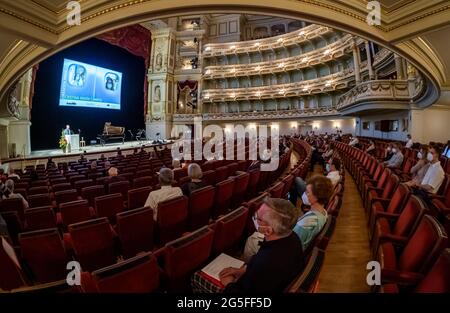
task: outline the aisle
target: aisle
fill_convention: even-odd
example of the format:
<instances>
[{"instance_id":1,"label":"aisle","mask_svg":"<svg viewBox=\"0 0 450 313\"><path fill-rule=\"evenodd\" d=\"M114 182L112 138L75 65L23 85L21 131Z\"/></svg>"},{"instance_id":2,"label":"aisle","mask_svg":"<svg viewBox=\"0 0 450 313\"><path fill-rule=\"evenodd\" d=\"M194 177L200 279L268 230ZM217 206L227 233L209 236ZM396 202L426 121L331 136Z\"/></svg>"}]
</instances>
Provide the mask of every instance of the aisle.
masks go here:
<instances>
[{"instance_id":1,"label":"aisle","mask_svg":"<svg viewBox=\"0 0 450 313\"><path fill-rule=\"evenodd\" d=\"M350 174L346 172L345 189L343 202L337 222L335 232L327 248L324 265L319 278L319 288L318 292L370 292L370 288L366 283L366 276L368 272L366 268L367 263L371 260L371 256L365 215L360 196L357 188Z\"/></svg>"}]
</instances>

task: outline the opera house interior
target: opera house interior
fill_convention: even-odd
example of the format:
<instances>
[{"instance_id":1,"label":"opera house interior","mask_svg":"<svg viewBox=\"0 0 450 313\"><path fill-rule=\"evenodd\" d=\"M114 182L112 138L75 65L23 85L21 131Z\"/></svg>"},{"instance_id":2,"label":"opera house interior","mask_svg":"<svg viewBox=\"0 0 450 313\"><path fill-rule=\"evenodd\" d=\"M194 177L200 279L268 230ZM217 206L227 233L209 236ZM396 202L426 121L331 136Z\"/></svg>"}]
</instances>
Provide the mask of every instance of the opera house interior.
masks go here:
<instances>
[{"instance_id":1,"label":"opera house interior","mask_svg":"<svg viewBox=\"0 0 450 313\"><path fill-rule=\"evenodd\" d=\"M191 295L208 294L375 293L379 294L450 293L450 69L450 1L386 0L375 1L291 0L78 0L0 0L0 294L50 293L142 293ZM245 300L227 304L242 307L270 307L270 298ZM185 299L181 306L196 305Z\"/></svg>"}]
</instances>

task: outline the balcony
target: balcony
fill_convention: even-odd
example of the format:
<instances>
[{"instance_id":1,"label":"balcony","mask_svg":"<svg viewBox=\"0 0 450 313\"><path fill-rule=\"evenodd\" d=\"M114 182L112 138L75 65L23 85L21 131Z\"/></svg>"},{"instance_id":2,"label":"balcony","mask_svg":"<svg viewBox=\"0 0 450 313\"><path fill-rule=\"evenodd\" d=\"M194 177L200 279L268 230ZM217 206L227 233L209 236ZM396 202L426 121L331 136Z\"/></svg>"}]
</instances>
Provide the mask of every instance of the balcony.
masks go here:
<instances>
[{"instance_id":1,"label":"balcony","mask_svg":"<svg viewBox=\"0 0 450 313\"><path fill-rule=\"evenodd\" d=\"M219 56L262 51L265 50L270 50L298 44L333 31L333 29L328 27L316 25L310 25L297 31L273 37L256 40L246 41L240 42L209 44L204 45L204 48L202 53L204 58Z\"/></svg>"},{"instance_id":2,"label":"balcony","mask_svg":"<svg viewBox=\"0 0 450 313\"><path fill-rule=\"evenodd\" d=\"M193 123L195 117L202 118L202 121L231 121L268 120L287 119L308 118L322 116L330 117L339 115L339 112L335 108L327 107L328 108L323 107L321 108L316 108L301 110L289 110L267 111L250 112L230 113L215 113L193 114L174 114L172 117L174 123Z\"/></svg>"},{"instance_id":3,"label":"balcony","mask_svg":"<svg viewBox=\"0 0 450 313\"><path fill-rule=\"evenodd\" d=\"M202 78L206 80L213 79L231 77L247 76L267 74L290 71L306 68L317 64L324 63L337 59L348 53L354 42L355 38L351 35L346 35L340 40L324 47L307 53L274 61L256 62L256 63L232 65L214 66L205 67L205 73ZM362 43L362 39L357 38L357 43Z\"/></svg>"},{"instance_id":4,"label":"balcony","mask_svg":"<svg viewBox=\"0 0 450 313\"><path fill-rule=\"evenodd\" d=\"M345 114L370 110L393 109L409 109L410 103L416 99L422 94L425 87L425 83L421 75L412 80L375 80L364 82L356 86L340 97L336 106L338 111Z\"/></svg>"}]
</instances>

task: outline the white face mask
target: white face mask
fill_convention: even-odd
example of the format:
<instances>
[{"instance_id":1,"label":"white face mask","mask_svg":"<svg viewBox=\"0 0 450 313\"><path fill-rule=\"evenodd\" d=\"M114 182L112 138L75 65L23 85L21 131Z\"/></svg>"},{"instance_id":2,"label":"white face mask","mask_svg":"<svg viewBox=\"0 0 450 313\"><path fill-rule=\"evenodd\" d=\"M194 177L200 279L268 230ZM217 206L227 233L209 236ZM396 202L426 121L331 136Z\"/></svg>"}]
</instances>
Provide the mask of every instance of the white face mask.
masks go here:
<instances>
[{"instance_id":1,"label":"white face mask","mask_svg":"<svg viewBox=\"0 0 450 313\"><path fill-rule=\"evenodd\" d=\"M328 162L326 165L326 171L329 172L331 171L331 166Z\"/></svg>"},{"instance_id":2,"label":"white face mask","mask_svg":"<svg viewBox=\"0 0 450 313\"><path fill-rule=\"evenodd\" d=\"M257 220L256 216L253 216L253 221L256 231L259 231L259 224Z\"/></svg>"},{"instance_id":3,"label":"white face mask","mask_svg":"<svg viewBox=\"0 0 450 313\"><path fill-rule=\"evenodd\" d=\"M418 159L422 159L423 156L421 152L418 152L417 157Z\"/></svg>"},{"instance_id":4,"label":"white face mask","mask_svg":"<svg viewBox=\"0 0 450 313\"><path fill-rule=\"evenodd\" d=\"M428 152L427 157L428 161L431 162L433 161L434 157L432 153L430 152Z\"/></svg>"},{"instance_id":5,"label":"white face mask","mask_svg":"<svg viewBox=\"0 0 450 313\"><path fill-rule=\"evenodd\" d=\"M393 148L395 149L392 149L393 154L394 153L397 153L397 149Z\"/></svg>"},{"instance_id":6,"label":"white face mask","mask_svg":"<svg viewBox=\"0 0 450 313\"><path fill-rule=\"evenodd\" d=\"M312 205L311 204L307 195L305 191L302 196L302 200L303 204L307 205L308 206Z\"/></svg>"}]
</instances>

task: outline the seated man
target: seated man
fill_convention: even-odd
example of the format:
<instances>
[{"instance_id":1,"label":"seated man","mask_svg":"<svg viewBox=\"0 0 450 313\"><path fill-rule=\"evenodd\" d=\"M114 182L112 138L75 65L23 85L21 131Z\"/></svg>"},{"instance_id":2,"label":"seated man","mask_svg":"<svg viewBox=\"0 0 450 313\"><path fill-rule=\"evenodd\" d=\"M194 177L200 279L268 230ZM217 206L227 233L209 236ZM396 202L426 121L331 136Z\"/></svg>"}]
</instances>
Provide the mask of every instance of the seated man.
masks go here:
<instances>
[{"instance_id":1,"label":"seated man","mask_svg":"<svg viewBox=\"0 0 450 313\"><path fill-rule=\"evenodd\" d=\"M430 164L426 173L421 183L413 183L412 187L425 191L429 193L436 194L442 184L445 177L445 173L443 169L439 160L441 152L437 147L430 147L427 156L427 158Z\"/></svg>"},{"instance_id":2,"label":"seated man","mask_svg":"<svg viewBox=\"0 0 450 313\"><path fill-rule=\"evenodd\" d=\"M327 176L326 177L332 182L333 188L340 182L341 178L340 174L341 164L340 160L336 158L332 158L326 165Z\"/></svg>"},{"instance_id":3,"label":"seated man","mask_svg":"<svg viewBox=\"0 0 450 313\"><path fill-rule=\"evenodd\" d=\"M264 293L282 292L299 273L303 268L303 252L301 243L297 235L291 231L298 217L298 212L289 201L283 199L267 198L256 213L254 220L255 226L259 232L263 234L264 240L261 242L259 252L253 256L247 264L240 268L233 268L229 267L224 269L220 272L220 281L224 288L217 287L214 291L222 291L227 293L240 292ZM196 273L193 278L192 282L194 291L211 291L204 288L205 284L201 283L202 278Z\"/></svg>"},{"instance_id":4,"label":"seated man","mask_svg":"<svg viewBox=\"0 0 450 313\"><path fill-rule=\"evenodd\" d=\"M161 186L161 189L155 190L150 193L145 203L144 207L149 207L153 209L153 215L155 222L157 219L157 209L158 203L178 197L183 195L182 190L178 187L172 187L172 183L174 178L173 171L168 168L161 168L159 172L159 182Z\"/></svg>"},{"instance_id":5,"label":"seated man","mask_svg":"<svg viewBox=\"0 0 450 313\"><path fill-rule=\"evenodd\" d=\"M27 201L22 195L18 193L14 193L14 181L10 179L8 179L5 183L5 185L3 193L3 199L14 198L18 198L22 200L23 205L23 209L28 209L29 207L29 205Z\"/></svg>"},{"instance_id":6,"label":"seated man","mask_svg":"<svg viewBox=\"0 0 450 313\"><path fill-rule=\"evenodd\" d=\"M182 186L182 190L184 195L189 196L192 192L205 186L201 179L202 177L202 170L200 166L196 163L191 163L188 167L188 175L191 179L191 181L187 183Z\"/></svg>"},{"instance_id":7,"label":"seated man","mask_svg":"<svg viewBox=\"0 0 450 313\"><path fill-rule=\"evenodd\" d=\"M407 137L407 141L405 145L406 148L412 148L414 143L413 142L412 138L410 134L408 134Z\"/></svg>"},{"instance_id":8,"label":"seated man","mask_svg":"<svg viewBox=\"0 0 450 313\"><path fill-rule=\"evenodd\" d=\"M398 144L394 143L393 146L392 150L393 154L391 158L387 161L384 162L384 165L388 168L399 168L402 166L404 157L400 149Z\"/></svg>"},{"instance_id":9,"label":"seated man","mask_svg":"<svg viewBox=\"0 0 450 313\"><path fill-rule=\"evenodd\" d=\"M124 177L118 176L118 169L115 167L110 167L108 171L108 177L109 175L108 182L106 183L110 184L116 182L123 181L127 180Z\"/></svg>"},{"instance_id":10,"label":"seated man","mask_svg":"<svg viewBox=\"0 0 450 313\"><path fill-rule=\"evenodd\" d=\"M350 138L350 140L349 145L351 146L355 146L359 144L359 141L357 137L354 137Z\"/></svg>"}]
</instances>

